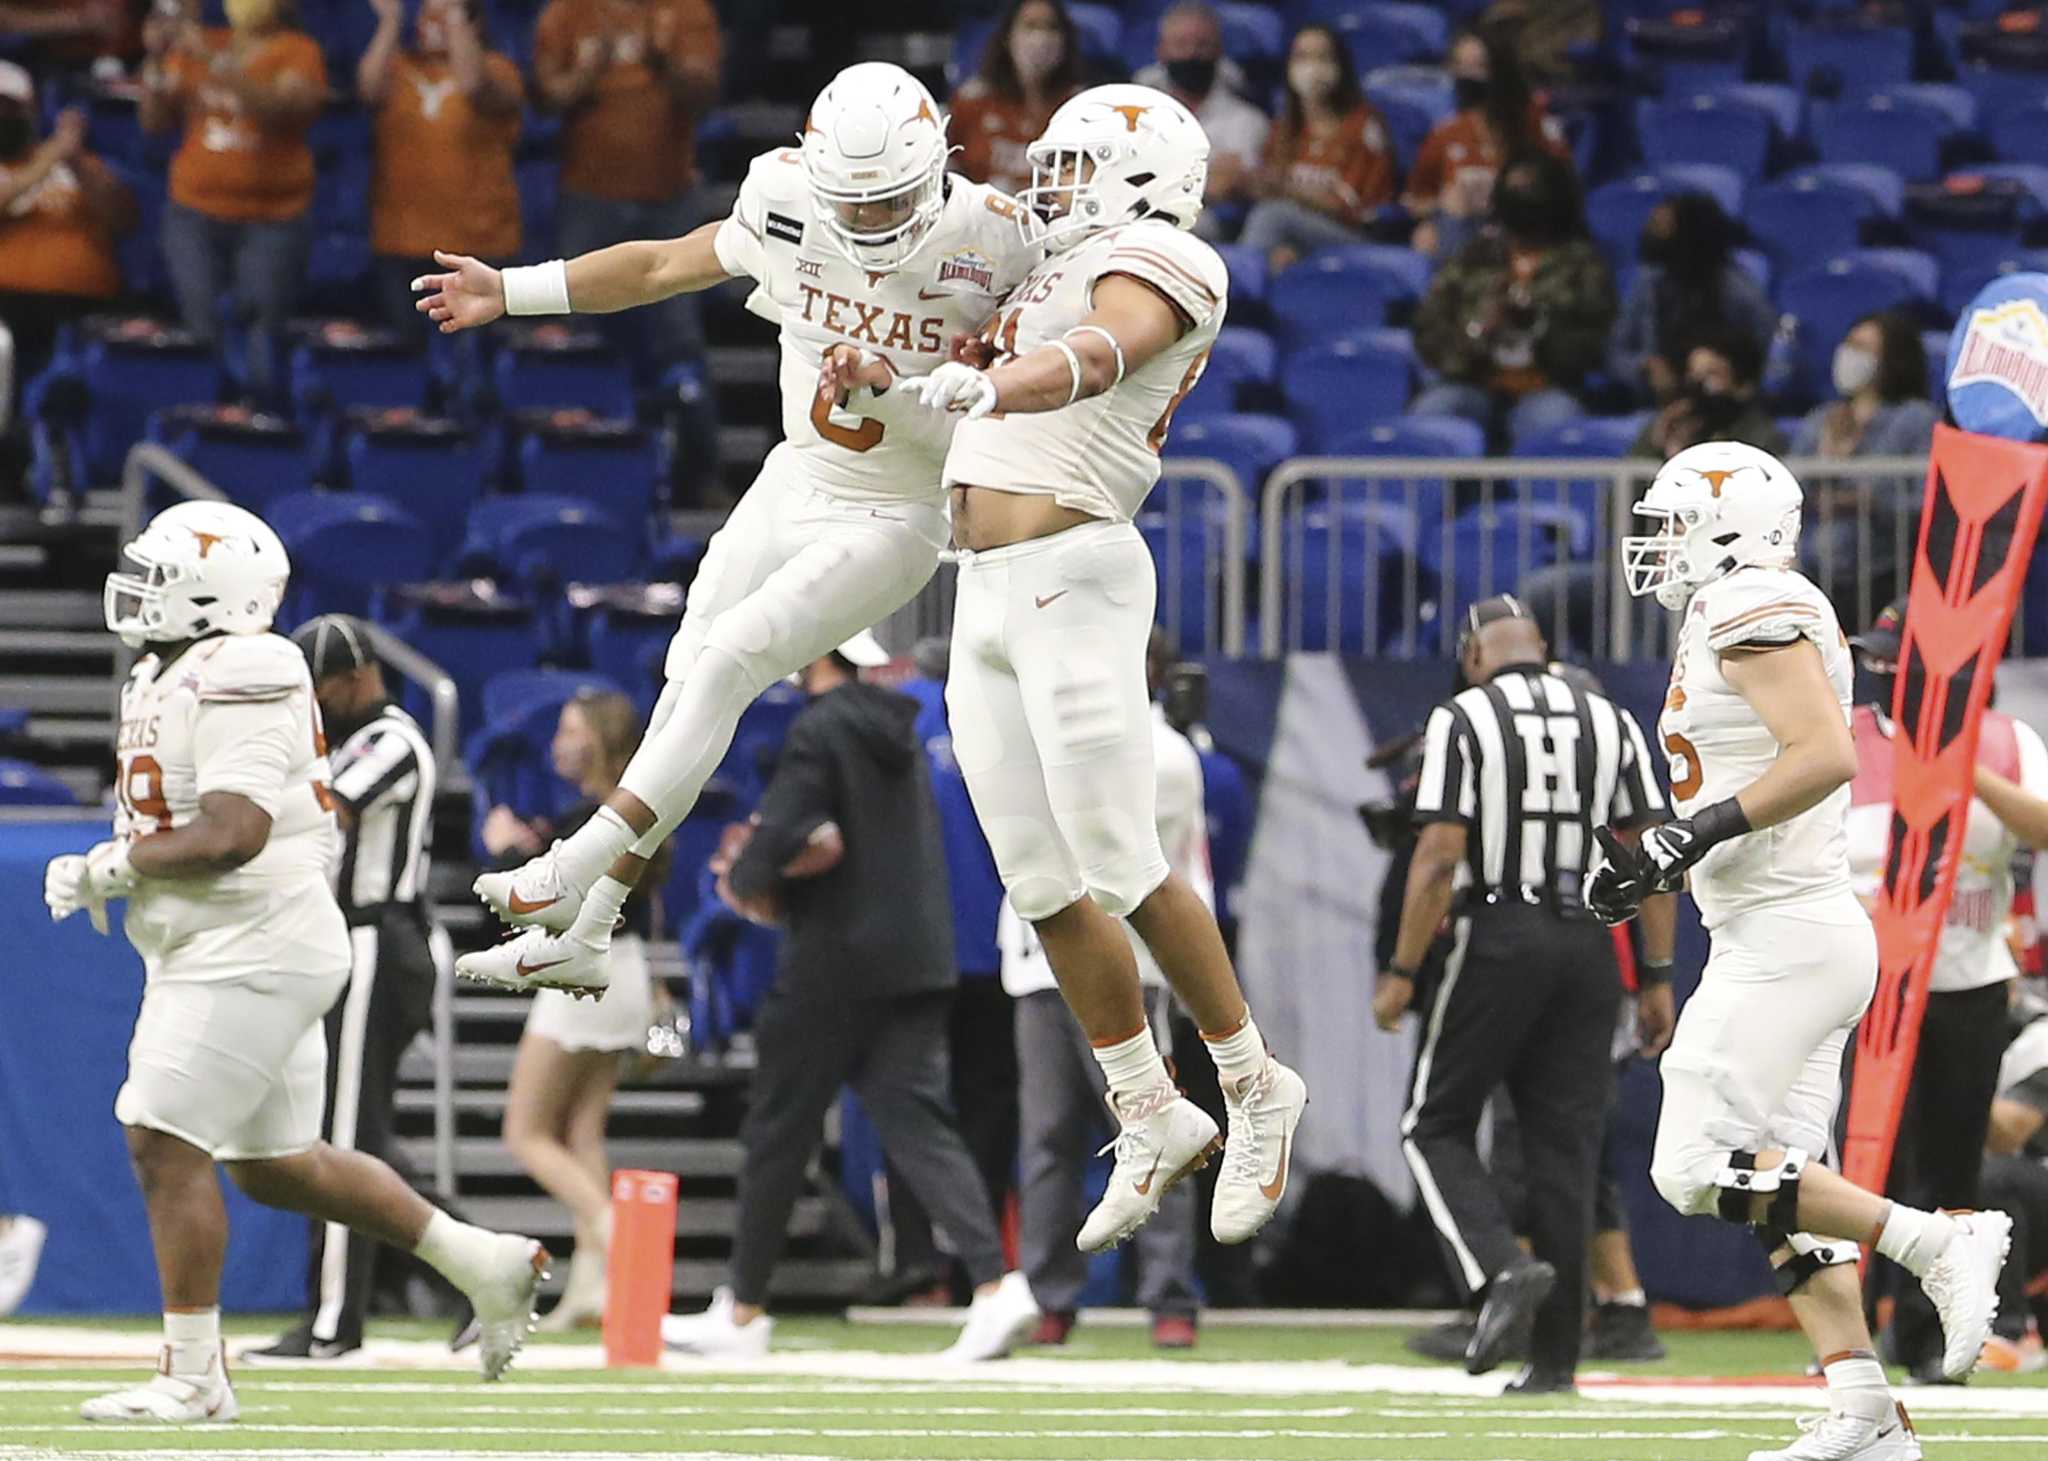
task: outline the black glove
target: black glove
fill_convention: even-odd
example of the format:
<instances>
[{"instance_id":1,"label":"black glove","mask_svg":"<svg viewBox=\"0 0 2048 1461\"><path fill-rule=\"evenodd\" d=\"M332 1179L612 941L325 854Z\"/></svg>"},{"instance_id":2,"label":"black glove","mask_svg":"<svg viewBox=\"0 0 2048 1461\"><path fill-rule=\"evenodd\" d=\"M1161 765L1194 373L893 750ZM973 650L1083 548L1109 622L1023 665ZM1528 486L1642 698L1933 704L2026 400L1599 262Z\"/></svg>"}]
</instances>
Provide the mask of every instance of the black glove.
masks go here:
<instances>
[{"instance_id":1,"label":"black glove","mask_svg":"<svg viewBox=\"0 0 2048 1461\"><path fill-rule=\"evenodd\" d=\"M1638 852L1652 879L1651 892L1673 892L1683 885L1685 873L1717 844L1753 830L1739 803L1732 797L1705 807L1693 815L1646 829L1638 842Z\"/></svg>"},{"instance_id":2,"label":"black glove","mask_svg":"<svg viewBox=\"0 0 2048 1461\"><path fill-rule=\"evenodd\" d=\"M1600 852L1586 878L1582 893L1584 905L1603 923L1612 926L1624 923L1633 918L1652 889L1652 871L1636 850L1625 843L1608 827L1595 829Z\"/></svg>"}]
</instances>

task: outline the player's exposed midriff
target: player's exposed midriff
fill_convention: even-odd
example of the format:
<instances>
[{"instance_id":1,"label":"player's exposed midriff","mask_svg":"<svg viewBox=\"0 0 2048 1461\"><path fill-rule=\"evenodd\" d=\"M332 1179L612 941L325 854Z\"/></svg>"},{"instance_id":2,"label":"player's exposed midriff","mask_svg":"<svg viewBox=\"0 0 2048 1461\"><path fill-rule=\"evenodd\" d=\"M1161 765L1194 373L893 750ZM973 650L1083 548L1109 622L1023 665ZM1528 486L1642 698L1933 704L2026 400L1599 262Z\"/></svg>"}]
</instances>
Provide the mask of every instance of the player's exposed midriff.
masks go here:
<instances>
[{"instance_id":1,"label":"player's exposed midriff","mask_svg":"<svg viewBox=\"0 0 2048 1461\"><path fill-rule=\"evenodd\" d=\"M1050 492L1021 492L956 484L952 489L952 521L955 546L970 551L985 551L1052 535L1099 519L1085 512L1060 504Z\"/></svg>"}]
</instances>

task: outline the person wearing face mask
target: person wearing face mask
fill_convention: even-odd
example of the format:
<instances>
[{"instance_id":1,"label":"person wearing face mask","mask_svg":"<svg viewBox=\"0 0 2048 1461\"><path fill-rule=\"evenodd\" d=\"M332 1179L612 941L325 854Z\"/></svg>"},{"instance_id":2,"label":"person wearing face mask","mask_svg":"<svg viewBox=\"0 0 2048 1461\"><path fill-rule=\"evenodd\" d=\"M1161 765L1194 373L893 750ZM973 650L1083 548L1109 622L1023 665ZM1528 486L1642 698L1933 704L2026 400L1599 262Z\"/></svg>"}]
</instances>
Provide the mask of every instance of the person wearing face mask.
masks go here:
<instances>
[{"instance_id":1,"label":"person wearing face mask","mask_svg":"<svg viewBox=\"0 0 2048 1461\"><path fill-rule=\"evenodd\" d=\"M1082 72L1078 33L1061 0L1014 0L997 22L981 58L979 70L958 89L951 102L950 133L959 148L954 169L971 179L1013 193L1029 185L1032 171L1024 148L1042 132L1055 109L1080 89Z\"/></svg>"},{"instance_id":2,"label":"person wearing face mask","mask_svg":"<svg viewBox=\"0 0 2048 1461\"><path fill-rule=\"evenodd\" d=\"M1418 152L1402 202L1421 221L1412 239L1413 248L1436 258L1451 258L1482 226L1491 203L1494 184L1505 159L1533 148L1567 156L1562 130L1531 93L1513 51L1492 32L1476 28L1463 31L1451 42L1445 64L1452 81L1454 111L1428 134Z\"/></svg>"},{"instance_id":3,"label":"person wearing face mask","mask_svg":"<svg viewBox=\"0 0 2048 1461\"><path fill-rule=\"evenodd\" d=\"M281 331L297 297L309 244L315 165L305 134L327 102L327 77L320 49L309 36L287 24L282 0L226 0L227 29L199 28L190 17L153 14L146 30L139 118L145 132L162 133L182 124L183 140L171 163L162 241L165 262L185 328L208 344L218 339L217 299L232 283L254 323L249 340L247 386L259 398L275 398L283 388L278 362Z\"/></svg>"},{"instance_id":4,"label":"person wearing face mask","mask_svg":"<svg viewBox=\"0 0 2048 1461\"><path fill-rule=\"evenodd\" d=\"M412 48L403 48L404 0L368 0L379 19L373 39L357 66L357 96L375 115L375 164L371 200L371 232L380 310L391 328L411 337L422 328L410 282L429 265L436 248L488 257L514 258L522 245L520 205L513 167L523 93L518 69L509 57L486 48L479 0L423 0L414 23Z\"/></svg>"},{"instance_id":5,"label":"person wearing face mask","mask_svg":"<svg viewBox=\"0 0 2048 1461\"><path fill-rule=\"evenodd\" d=\"M1775 327L1775 313L1761 287L1731 256L1736 231L1716 200L1703 193L1687 192L1658 203L1646 222L1640 245L1641 266L1631 282L1608 345L1608 374L1633 388L1640 403L1661 407L1677 394L1683 373L1683 347L1703 329L1724 324L1750 334L1764 349Z\"/></svg>"},{"instance_id":6,"label":"person wearing face mask","mask_svg":"<svg viewBox=\"0 0 2048 1461\"><path fill-rule=\"evenodd\" d=\"M35 88L27 71L12 62L0 61L0 433L12 416L15 380L26 380L47 360L60 324L117 293L122 282L115 254L115 236L133 225L136 210L132 196L100 160L85 149L86 117L75 108L60 113L49 137L37 137Z\"/></svg>"},{"instance_id":7,"label":"person wearing face mask","mask_svg":"<svg viewBox=\"0 0 2048 1461\"><path fill-rule=\"evenodd\" d=\"M1271 124L1266 115L1234 90L1244 78L1224 55L1221 23L1215 11L1202 0L1179 0L1160 19L1156 64L1139 69L1132 81L1164 91L1192 111L1211 144L1203 212L1194 231L1211 241L1229 236L1241 221L1236 209L1252 199L1253 185Z\"/></svg>"},{"instance_id":8,"label":"person wearing face mask","mask_svg":"<svg viewBox=\"0 0 2048 1461\"><path fill-rule=\"evenodd\" d=\"M1314 23L1297 31L1289 51L1286 105L1280 121L1270 132L1255 186L1261 198L1248 215L1239 242L1264 254L1274 269L1283 269L1317 247L1358 241L1380 206L1392 201L1397 185L1392 145L1380 114L1363 97L1348 53L1334 29Z\"/></svg>"},{"instance_id":9,"label":"person wearing face mask","mask_svg":"<svg viewBox=\"0 0 2048 1461\"><path fill-rule=\"evenodd\" d=\"M1576 393L1585 375L1599 363L1615 310L1612 276L1586 232L1574 174L1567 161L1538 148L1512 158L1500 174L1493 200L1494 225L1437 272L1417 309L1413 333L1418 356L1442 378L1414 398L1408 414L1461 416L1487 427L1497 445L1584 414Z\"/></svg>"},{"instance_id":10,"label":"person wearing face mask","mask_svg":"<svg viewBox=\"0 0 2048 1461\"><path fill-rule=\"evenodd\" d=\"M1643 427L1631 449L1631 455L1661 462L1690 447L1706 441L1741 441L1778 456L1785 453L1784 437L1758 395L1764 356L1761 344L1742 330L1722 325L1702 329L1684 353L1684 373L1673 399Z\"/></svg>"}]
</instances>

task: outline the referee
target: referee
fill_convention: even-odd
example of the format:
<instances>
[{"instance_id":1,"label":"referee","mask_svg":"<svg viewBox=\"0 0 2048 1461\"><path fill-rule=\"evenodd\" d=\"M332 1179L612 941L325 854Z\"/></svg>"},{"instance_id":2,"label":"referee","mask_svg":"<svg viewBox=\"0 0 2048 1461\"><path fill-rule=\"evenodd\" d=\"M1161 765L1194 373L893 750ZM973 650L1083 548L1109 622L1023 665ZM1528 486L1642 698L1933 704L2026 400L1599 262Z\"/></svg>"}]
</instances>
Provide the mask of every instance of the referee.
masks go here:
<instances>
[{"instance_id":1,"label":"referee","mask_svg":"<svg viewBox=\"0 0 2048 1461\"><path fill-rule=\"evenodd\" d=\"M390 699L365 627L343 614L311 619L292 636L307 658L325 731L333 743L331 792L345 836L335 890L351 934L351 973L347 988L325 1019L328 1068L325 1137L335 1147L389 1158L399 1060L430 1019L437 972L425 899L436 769L431 748L417 723ZM254 1358L336 1358L361 1347L378 1245L336 1224L312 1229L311 1314L298 1326Z\"/></svg>"},{"instance_id":2,"label":"referee","mask_svg":"<svg viewBox=\"0 0 2048 1461\"><path fill-rule=\"evenodd\" d=\"M1472 1374L1494 1369L1516 1330L1534 1319L1529 1365L1508 1390L1519 1395L1572 1390L1584 1323L1585 1271L1604 1117L1614 1089L1610 1054L1621 991L1611 933L1582 906L1581 889L1602 825L1635 830L1660 817L1664 804L1637 721L1605 697L1548 671L1544 637L1519 601L1502 595L1471 607L1458 655L1468 688L1436 707L1427 722L1415 815L1422 828L1406 885L1393 961L1381 975L1373 1004L1380 1026L1392 1030L1413 999L1415 974L1448 914L1453 942L1429 1018L1402 1127L1405 1152L1423 1199L1466 1287L1484 1302L1465 1359ZM1520 1118L1526 1166L1526 1225L1535 1256L1525 1253L1477 1149L1477 1127L1488 1097L1505 1083ZM1673 1021L1668 983L1676 911L1667 895L1645 909L1646 975L1664 987L1644 1000L1644 1047L1660 1050Z\"/></svg>"}]
</instances>

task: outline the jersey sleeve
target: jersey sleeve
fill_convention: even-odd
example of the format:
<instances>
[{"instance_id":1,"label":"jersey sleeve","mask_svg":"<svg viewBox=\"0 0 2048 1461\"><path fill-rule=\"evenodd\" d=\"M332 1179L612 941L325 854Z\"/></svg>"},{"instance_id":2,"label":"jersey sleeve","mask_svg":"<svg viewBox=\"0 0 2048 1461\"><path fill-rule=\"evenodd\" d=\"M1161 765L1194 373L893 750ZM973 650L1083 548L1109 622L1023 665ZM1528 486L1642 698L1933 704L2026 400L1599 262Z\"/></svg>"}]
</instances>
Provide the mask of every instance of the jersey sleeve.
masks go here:
<instances>
[{"instance_id":1,"label":"jersey sleeve","mask_svg":"<svg viewBox=\"0 0 2048 1461\"><path fill-rule=\"evenodd\" d=\"M1210 323L1221 314L1227 292L1227 273L1221 259L1208 244L1179 229L1155 222L1126 227L1105 255L1096 275L1097 280L1112 274L1124 274L1139 279L1165 296L1198 328Z\"/></svg>"},{"instance_id":2,"label":"jersey sleeve","mask_svg":"<svg viewBox=\"0 0 2048 1461\"><path fill-rule=\"evenodd\" d=\"M283 700L300 691L311 692L310 675L302 652L288 640L274 634L223 636L198 667L197 695L201 703L242 703Z\"/></svg>"},{"instance_id":3,"label":"jersey sleeve","mask_svg":"<svg viewBox=\"0 0 2048 1461\"><path fill-rule=\"evenodd\" d=\"M1839 637L1839 628L1831 605L1810 582L1793 572L1746 570L1714 582L1703 591L1710 595L1705 606L1705 633L1709 649L1717 655L1741 646L1785 647L1804 637L1824 650Z\"/></svg>"},{"instance_id":4,"label":"jersey sleeve","mask_svg":"<svg viewBox=\"0 0 2048 1461\"><path fill-rule=\"evenodd\" d=\"M301 717L289 700L276 698L248 701L201 701L194 718L192 735L196 796L223 791L241 795L275 818L291 767L311 748L301 743Z\"/></svg>"},{"instance_id":5,"label":"jersey sleeve","mask_svg":"<svg viewBox=\"0 0 2048 1461\"><path fill-rule=\"evenodd\" d=\"M1424 756L1414 815L1417 822L1451 822L1469 824L1478 811L1468 737L1460 723L1461 717L1451 703L1434 708L1424 730Z\"/></svg>"}]
</instances>

